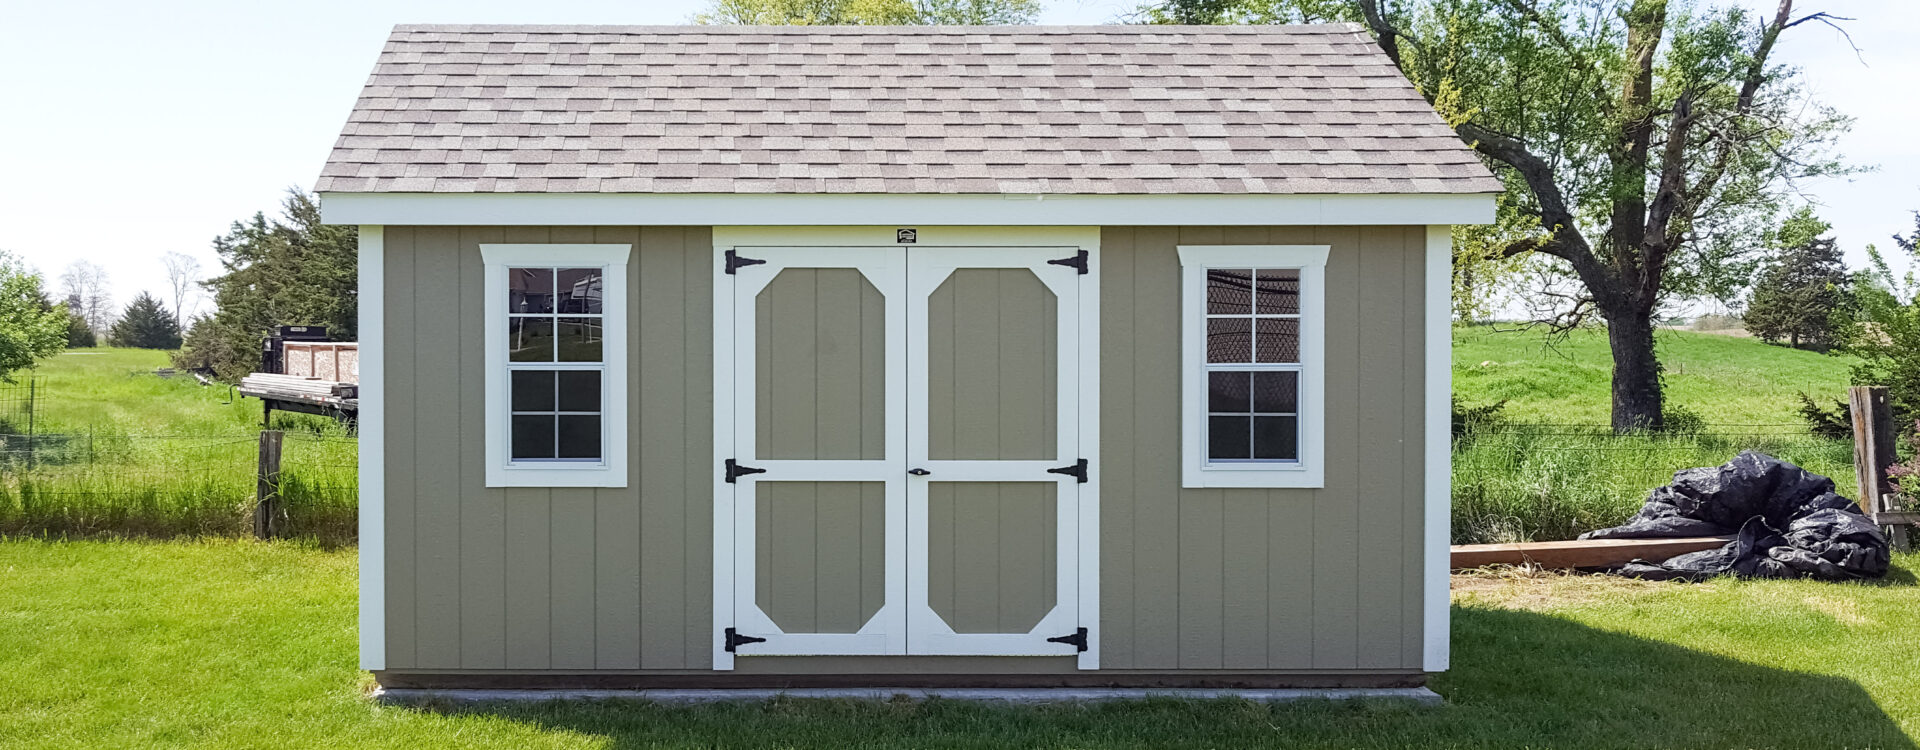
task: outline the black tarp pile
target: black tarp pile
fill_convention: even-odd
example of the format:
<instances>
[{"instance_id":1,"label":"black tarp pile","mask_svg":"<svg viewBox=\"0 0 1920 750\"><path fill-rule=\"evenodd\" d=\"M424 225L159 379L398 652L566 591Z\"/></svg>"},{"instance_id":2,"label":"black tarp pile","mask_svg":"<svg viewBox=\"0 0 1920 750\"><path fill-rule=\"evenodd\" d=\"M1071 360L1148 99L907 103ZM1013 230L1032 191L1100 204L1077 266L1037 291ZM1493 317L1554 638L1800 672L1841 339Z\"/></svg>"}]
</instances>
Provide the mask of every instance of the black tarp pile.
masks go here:
<instances>
[{"instance_id":1,"label":"black tarp pile","mask_svg":"<svg viewBox=\"0 0 1920 750\"><path fill-rule=\"evenodd\" d=\"M1726 573L1749 577L1842 580L1880 577L1888 570L1889 546L1885 535L1849 501L1836 493L1833 480L1764 454L1747 450L1723 466L1680 470L1670 485L1653 490L1642 509L1625 525L1586 533L1581 539L1694 537L1736 534L1738 539L1718 549L1680 555L1661 562L1635 561L1615 571L1625 575L1654 579L1699 579Z\"/></svg>"}]
</instances>

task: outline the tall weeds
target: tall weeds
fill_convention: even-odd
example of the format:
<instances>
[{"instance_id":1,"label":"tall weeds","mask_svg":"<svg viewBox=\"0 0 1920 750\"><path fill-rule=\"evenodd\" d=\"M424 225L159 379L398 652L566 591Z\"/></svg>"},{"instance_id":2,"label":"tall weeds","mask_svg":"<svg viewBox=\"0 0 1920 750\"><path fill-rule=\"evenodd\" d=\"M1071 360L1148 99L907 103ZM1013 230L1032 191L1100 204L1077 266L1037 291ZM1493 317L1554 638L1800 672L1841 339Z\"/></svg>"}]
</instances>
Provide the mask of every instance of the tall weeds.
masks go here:
<instances>
[{"instance_id":1,"label":"tall weeds","mask_svg":"<svg viewBox=\"0 0 1920 750\"><path fill-rule=\"evenodd\" d=\"M1744 434L1711 427L1704 433L1614 435L1603 427L1555 425L1504 425L1462 435L1453 442L1452 537L1455 544L1571 539L1581 532L1621 524L1639 508L1650 490L1670 482L1673 473L1682 469L1723 464L1744 449L1760 451L1834 479L1842 494L1851 497L1855 489L1850 441L1810 436L1802 426L1744 427Z\"/></svg>"}]
</instances>

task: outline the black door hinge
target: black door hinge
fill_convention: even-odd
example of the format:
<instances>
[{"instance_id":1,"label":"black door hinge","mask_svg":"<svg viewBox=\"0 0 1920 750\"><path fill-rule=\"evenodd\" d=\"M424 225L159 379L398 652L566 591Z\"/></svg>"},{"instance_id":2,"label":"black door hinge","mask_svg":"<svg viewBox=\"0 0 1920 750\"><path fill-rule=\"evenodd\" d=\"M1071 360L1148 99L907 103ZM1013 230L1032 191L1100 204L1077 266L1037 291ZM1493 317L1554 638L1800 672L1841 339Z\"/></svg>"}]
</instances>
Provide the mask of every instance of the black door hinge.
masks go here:
<instances>
[{"instance_id":1,"label":"black door hinge","mask_svg":"<svg viewBox=\"0 0 1920 750\"><path fill-rule=\"evenodd\" d=\"M735 652L739 646L766 641L768 639L739 634L732 626L724 629L725 644L723 649L728 652ZM1082 650L1086 650L1083 644ZM1084 637L1084 627L1082 633Z\"/></svg>"},{"instance_id":2,"label":"black door hinge","mask_svg":"<svg viewBox=\"0 0 1920 750\"><path fill-rule=\"evenodd\" d=\"M1081 248L1074 257L1048 260L1048 264L1067 266L1076 269L1078 274L1084 275L1089 273L1089 251Z\"/></svg>"},{"instance_id":3,"label":"black door hinge","mask_svg":"<svg viewBox=\"0 0 1920 750\"><path fill-rule=\"evenodd\" d=\"M736 273L739 268L752 265L757 265L767 263L762 259L753 259L740 256L733 250L729 249L725 253L726 266L725 273L730 275Z\"/></svg>"},{"instance_id":4,"label":"black door hinge","mask_svg":"<svg viewBox=\"0 0 1920 750\"><path fill-rule=\"evenodd\" d=\"M744 466L737 463L735 459L725 459L724 466L725 466L724 479L725 483L735 483L740 476L765 473L765 469Z\"/></svg>"},{"instance_id":5,"label":"black door hinge","mask_svg":"<svg viewBox=\"0 0 1920 750\"><path fill-rule=\"evenodd\" d=\"M1072 465L1048 469L1047 473L1067 475L1075 477L1077 483L1087 483L1089 463L1087 459L1081 458Z\"/></svg>"},{"instance_id":6,"label":"black door hinge","mask_svg":"<svg viewBox=\"0 0 1920 750\"><path fill-rule=\"evenodd\" d=\"M1058 637L1048 638L1046 642L1061 643L1075 646L1078 652L1084 652L1089 649L1088 640L1088 628L1080 627L1072 634Z\"/></svg>"}]
</instances>

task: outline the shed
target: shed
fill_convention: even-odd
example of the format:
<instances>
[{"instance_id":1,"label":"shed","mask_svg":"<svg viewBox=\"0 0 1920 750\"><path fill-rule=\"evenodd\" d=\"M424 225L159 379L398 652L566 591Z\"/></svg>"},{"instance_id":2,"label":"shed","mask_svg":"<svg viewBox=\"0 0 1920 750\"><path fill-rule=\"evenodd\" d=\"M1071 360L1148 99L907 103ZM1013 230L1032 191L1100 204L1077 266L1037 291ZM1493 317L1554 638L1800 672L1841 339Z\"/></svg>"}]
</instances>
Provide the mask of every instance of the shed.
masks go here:
<instances>
[{"instance_id":1,"label":"shed","mask_svg":"<svg viewBox=\"0 0 1920 750\"><path fill-rule=\"evenodd\" d=\"M361 663L388 687L1202 687L1413 686L1448 665L1449 227L1491 221L1498 183L1356 25L1245 27L806 27L398 26L383 51L317 183L326 222L360 226Z\"/></svg>"}]
</instances>

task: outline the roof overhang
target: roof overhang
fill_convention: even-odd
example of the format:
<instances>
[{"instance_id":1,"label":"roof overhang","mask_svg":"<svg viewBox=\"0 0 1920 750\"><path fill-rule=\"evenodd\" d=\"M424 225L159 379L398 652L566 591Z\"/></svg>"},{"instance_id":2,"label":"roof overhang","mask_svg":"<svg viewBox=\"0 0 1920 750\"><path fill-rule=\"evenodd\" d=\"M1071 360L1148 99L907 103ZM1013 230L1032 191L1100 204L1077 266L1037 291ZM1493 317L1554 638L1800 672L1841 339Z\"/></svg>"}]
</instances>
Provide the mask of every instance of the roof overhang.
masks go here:
<instances>
[{"instance_id":1,"label":"roof overhang","mask_svg":"<svg viewBox=\"0 0 1920 750\"><path fill-rule=\"evenodd\" d=\"M353 193L321 192L322 217L326 223L340 225L476 225L513 226L546 225L704 226L721 225L856 226L909 224L953 226L1143 226L1406 225L1487 224L1495 220L1494 194L1246 195L850 194Z\"/></svg>"}]
</instances>

